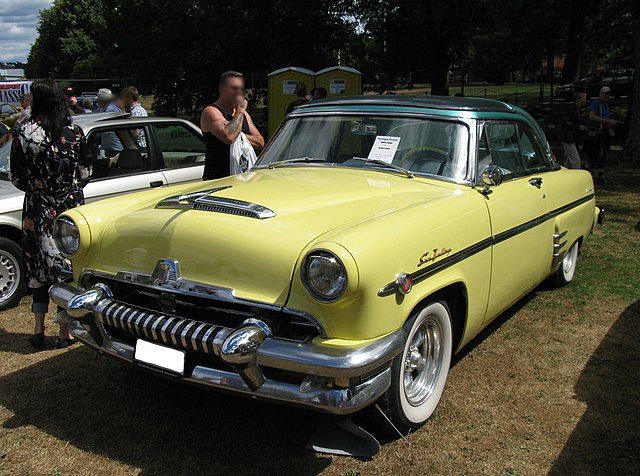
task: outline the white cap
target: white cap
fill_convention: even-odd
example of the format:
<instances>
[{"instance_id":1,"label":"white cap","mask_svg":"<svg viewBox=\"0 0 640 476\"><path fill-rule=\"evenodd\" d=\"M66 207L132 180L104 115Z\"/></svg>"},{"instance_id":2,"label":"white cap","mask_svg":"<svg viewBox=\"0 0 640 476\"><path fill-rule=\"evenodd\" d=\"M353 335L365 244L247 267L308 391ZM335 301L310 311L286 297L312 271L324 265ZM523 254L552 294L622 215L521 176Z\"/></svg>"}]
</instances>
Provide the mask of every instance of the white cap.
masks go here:
<instances>
[{"instance_id":1,"label":"white cap","mask_svg":"<svg viewBox=\"0 0 640 476\"><path fill-rule=\"evenodd\" d=\"M600 94L608 93L612 92L611 91L610 87L606 86L603 86L600 90Z\"/></svg>"},{"instance_id":2,"label":"white cap","mask_svg":"<svg viewBox=\"0 0 640 476\"><path fill-rule=\"evenodd\" d=\"M101 100L107 101L112 99L113 95L110 89L106 88L100 88L97 94L98 99Z\"/></svg>"}]
</instances>

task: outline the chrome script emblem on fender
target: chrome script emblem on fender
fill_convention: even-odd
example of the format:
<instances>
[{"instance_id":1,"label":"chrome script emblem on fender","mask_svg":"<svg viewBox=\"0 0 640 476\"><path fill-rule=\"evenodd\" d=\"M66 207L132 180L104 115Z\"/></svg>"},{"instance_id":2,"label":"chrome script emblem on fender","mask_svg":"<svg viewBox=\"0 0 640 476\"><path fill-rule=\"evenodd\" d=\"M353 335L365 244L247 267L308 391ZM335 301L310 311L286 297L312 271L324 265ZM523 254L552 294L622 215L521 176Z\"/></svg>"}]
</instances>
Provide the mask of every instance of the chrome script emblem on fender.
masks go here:
<instances>
[{"instance_id":1,"label":"chrome script emblem on fender","mask_svg":"<svg viewBox=\"0 0 640 476\"><path fill-rule=\"evenodd\" d=\"M439 249L437 248L429 252L424 253L419 259L418 267L419 267L427 263L432 262L443 256L446 256L450 254L452 250L449 248L443 248Z\"/></svg>"},{"instance_id":2,"label":"chrome script emblem on fender","mask_svg":"<svg viewBox=\"0 0 640 476\"><path fill-rule=\"evenodd\" d=\"M169 284L176 284L181 276L179 263L175 260L168 258L163 258L158 261L151 277L151 285L162 286Z\"/></svg>"}]
</instances>

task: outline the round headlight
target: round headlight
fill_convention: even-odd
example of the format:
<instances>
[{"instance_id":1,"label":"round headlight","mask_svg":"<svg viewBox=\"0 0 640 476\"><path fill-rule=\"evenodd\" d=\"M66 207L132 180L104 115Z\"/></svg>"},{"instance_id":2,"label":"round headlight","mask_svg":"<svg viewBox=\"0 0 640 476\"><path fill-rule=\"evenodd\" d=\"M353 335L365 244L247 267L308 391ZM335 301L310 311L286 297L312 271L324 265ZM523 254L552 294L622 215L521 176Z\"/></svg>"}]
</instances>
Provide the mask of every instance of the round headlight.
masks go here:
<instances>
[{"instance_id":1,"label":"round headlight","mask_svg":"<svg viewBox=\"0 0 640 476\"><path fill-rule=\"evenodd\" d=\"M64 216L56 219L54 230L54 239L58 249L62 255L68 257L72 256L78 252L80 245L80 235L79 230L75 222L69 217Z\"/></svg>"},{"instance_id":2,"label":"round headlight","mask_svg":"<svg viewBox=\"0 0 640 476\"><path fill-rule=\"evenodd\" d=\"M308 293L316 299L322 302L332 302L341 297L347 286L347 275L345 267L338 257L329 251L322 250L320 251L314 251L308 254L301 268L302 281Z\"/></svg>"}]
</instances>

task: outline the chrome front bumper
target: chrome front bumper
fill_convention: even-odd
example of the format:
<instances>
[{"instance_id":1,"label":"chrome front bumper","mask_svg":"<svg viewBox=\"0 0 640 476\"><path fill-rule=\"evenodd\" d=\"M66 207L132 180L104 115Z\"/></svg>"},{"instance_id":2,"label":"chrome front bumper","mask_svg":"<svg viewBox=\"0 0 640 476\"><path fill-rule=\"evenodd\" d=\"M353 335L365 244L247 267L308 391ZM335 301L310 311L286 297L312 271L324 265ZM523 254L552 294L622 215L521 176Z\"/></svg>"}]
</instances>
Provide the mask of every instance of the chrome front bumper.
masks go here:
<instances>
[{"instance_id":1,"label":"chrome front bumper","mask_svg":"<svg viewBox=\"0 0 640 476\"><path fill-rule=\"evenodd\" d=\"M114 299L109 288L100 283L87 291L62 282L49 289L52 300L66 311L71 334L81 342L101 353L134 363L135 346L109 334L104 324L136 337L188 351L197 352L203 357L223 361L225 370L201 363L201 358L179 381L287 404L306 407L335 414L347 414L355 412L373 403L387 391L391 379L390 362L403 348L407 333L401 329L366 345L354 348L340 348L280 339L272 335L268 325L257 319L247 319L237 330L155 312L122 303ZM296 373L311 378L314 383L303 390L301 385L265 377L263 367ZM352 382L345 387L344 382Z\"/></svg>"}]
</instances>

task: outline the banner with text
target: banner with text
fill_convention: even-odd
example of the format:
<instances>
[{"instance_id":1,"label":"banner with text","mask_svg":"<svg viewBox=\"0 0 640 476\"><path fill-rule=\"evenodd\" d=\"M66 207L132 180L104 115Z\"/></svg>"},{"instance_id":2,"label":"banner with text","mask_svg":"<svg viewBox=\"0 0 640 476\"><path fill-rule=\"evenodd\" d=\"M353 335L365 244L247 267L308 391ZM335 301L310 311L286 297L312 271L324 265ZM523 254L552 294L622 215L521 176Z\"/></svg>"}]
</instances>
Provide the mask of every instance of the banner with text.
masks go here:
<instances>
[{"instance_id":1,"label":"banner with text","mask_svg":"<svg viewBox=\"0 0 640 476\"><path fill-rule=\"evenodd\" d=\"M19 100L22 95L30 92L30 87L33 81L0 81L0 103L8 103L16 105L19 105Z\"/></svg>"}]
</instances>

